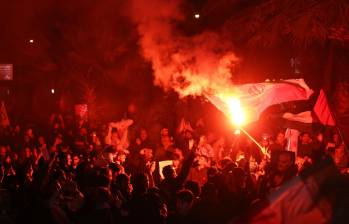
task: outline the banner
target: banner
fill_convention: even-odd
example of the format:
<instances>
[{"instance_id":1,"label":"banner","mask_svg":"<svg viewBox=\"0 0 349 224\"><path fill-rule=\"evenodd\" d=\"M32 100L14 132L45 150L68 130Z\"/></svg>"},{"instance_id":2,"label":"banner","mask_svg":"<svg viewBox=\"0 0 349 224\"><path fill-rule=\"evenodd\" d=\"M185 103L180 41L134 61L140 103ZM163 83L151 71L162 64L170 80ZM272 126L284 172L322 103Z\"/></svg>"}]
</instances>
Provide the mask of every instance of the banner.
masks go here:
<instances>
[{"instance_id":1,"label":"banner","mask_svg":"<svg viewBox=\"0 0 349 224\"><path fill-rule=\"evenodd\" d=\"M292 79L290 80L284 80L283 82L275 83L259 83L238 85L234 86L231 92L222 94L212 95L206 94L207 99L227 116L231 118L231 109L228 104L233 99L238 101L241 108L246 118L246 123L250 123L258 121L261 114L270 106L291 101L304 100L308 100L313 93L313 92L302 79Z\"/></svg>"}]
</instances>

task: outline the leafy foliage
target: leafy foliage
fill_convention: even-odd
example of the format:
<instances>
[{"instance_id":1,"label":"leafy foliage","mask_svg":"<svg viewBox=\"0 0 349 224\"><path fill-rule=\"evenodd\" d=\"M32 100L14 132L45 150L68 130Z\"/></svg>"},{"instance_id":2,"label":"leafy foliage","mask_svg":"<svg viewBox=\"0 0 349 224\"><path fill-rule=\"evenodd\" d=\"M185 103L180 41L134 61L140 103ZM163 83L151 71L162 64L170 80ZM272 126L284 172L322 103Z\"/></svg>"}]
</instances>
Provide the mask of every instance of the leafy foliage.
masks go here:
<instances>
[{"instance_id":1,"label":"leafy foliage","mask_svg":"<svg viewBox=\"0 0 349 224\"><path fill-rule=\"evenodd\" d=\"M268 0L244 10L240 15L231 17L226 26L230 29L237 39L246 40L251 44L261 44L265 46L278 45L288 38L294 45L306 46L316 42L321 44L330 38L339 42L344 42L349 40L349 2L346 0Z\"/></svg>"}]
</instances>

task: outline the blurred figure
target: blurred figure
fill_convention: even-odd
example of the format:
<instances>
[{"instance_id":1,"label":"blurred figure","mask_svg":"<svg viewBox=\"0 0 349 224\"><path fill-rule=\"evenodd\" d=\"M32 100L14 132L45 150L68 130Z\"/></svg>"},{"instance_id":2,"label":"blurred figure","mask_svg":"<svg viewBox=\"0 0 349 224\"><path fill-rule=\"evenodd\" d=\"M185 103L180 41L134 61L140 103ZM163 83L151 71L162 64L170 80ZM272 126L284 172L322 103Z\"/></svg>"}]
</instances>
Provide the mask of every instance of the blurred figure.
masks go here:
<instances>
[{"instance_id":1,"label":"blurred figure","mask_svg":"<svg viewBox=\"0 0 349 224\"><path fill-rule=\"evenodd\" d=\"M181 224L188 223L192 223L193 220L191 220L190 213L192 209L194 202L194 196L192 192L188 190L180 190L176 195L176 206L175 213L171 216L169 216L168 221L169 224L177 224L175 223Z\"/></svg>"},{"instance_id":2,"label":"blurred figure","mask_svg":"<svg viewBox=\"0 0 349 224\"><path fill-rule=\"evenodd\" d=\"M285 133L283 132L278 132L276 136L276 137L275 141L271 144L269 148L272 154L275 151L280 151L285 150L286 144Z\"/></svg>"},{"instance_id":3,"label":"blurred figure","mask_svg":"<svg viewBox=\"0 0 349 224\"><path fill-rule=\"evenodd\" d=\"M214 151L211 145L209 144L207 139L205 135L203 135L200 137L200 141L199 141L197 153L201 155L203 155L207 157L209 162L211 162L214 157Z\"/></svg>"},{"instance_id":4,"label":"blurred figure","mask_svg":"<svg viewBox=\"0 0 349 224\"><path fill-rule=\"evenodd\" d=\"M310 135L310 133L305 132L301 134L300 139L300 144L298 144L298 149L297 156L301 157L302 158L306 157L310 158L312 155L313 147L312 143L312 139Z\"/></svg>"},{"instance_id":5,"label":"blurred figure","mask_svg":"<svg viewBox=\"0 0 349 224\"><path fill-rule=\"evenodd\" d=\"M35 146L35 142L33 129L31 128L27 128L29 129L26 129L24 137L23 146L26 147L34 148Z\"/></svg>"},{"instance_id":6,"label":"blurred figure","mask_svg":"<svg viewBox=\"0 0 349 224\"><path fill-rule=\"evenodd\" d=\"M44 137L43 136L39 136L38 139L38 143L37 147L39 151L40 150L45 161L49 161L50 157L50 153L49 153L47 145Z\"/></svg>"},{"instance_id":7,"label":"blurred figure","mask_svg":"<svg viewBox=\"0 0 349 224\"><path fill-rule=\"evenodd\" d=\"M207 157L203 155L198 155L196 161L196 166L192 168L191 168L190 172L188 176L188 180L194 181L199 183L199 186L202 187L207 181L208 162L208 158Z\"/></svg>"},{"instance_id":8,"label":"blurred figure","mask_svg":"<svg viewBox=\"0 0 349 224\"><path fill-rule=\"evenodd\" d=\"M283 152L279 154L277 160L277 164L271 167L270 168L261 179L259 189L259 194L261 198L265 197L268 194L280 188L280 186L289 180L297 174L297 167L295 164L295 157L293 152L287 151L283 151Z\"/></svg>"},{"instance_id":9,"label":"blurred figure","mask_svg":"<svg viewBox=\"0 0 349 224\"><path fill-rule=\"evenodd\" d=\"M141 150L147 148L152 148L152 143L151 145L150 141L148 137L148 134L146 130L147 129L142 128L139 133L139 136L136 138L134 146L134 149L133 149L135 153L139 153L140 151Z\"/></svg>"},{"instance_id":10,"label":"blurred figure","mask_svg":"<svg viewBox=\"0 0 349 224\"><path fill-rule=\"evenodd\" d=\"M176 171L172 165L166 166L163 169L163 174L164 178L159 185L160 190L163 192L166 201L169 209L171 212L174 208L175 204L175 196L176 192L182 189L184 183L187 178L195 156L195 152L191 152L184 162L181 171L177 175Z\"/></svg>"},{"instance_id":11,"label":"blurred figure","mask_svg":"<svg viewBox=\"0 0 349 224\"><path fill-rule=\"evenodd\" d=\"M161 137L161 143L160 147L158 147L155 153L155 159L159 161L166 160L171 160L173 157L174 150L173 143L171 139L168 135L165 135Z\"/></svg>"}]
</instances>

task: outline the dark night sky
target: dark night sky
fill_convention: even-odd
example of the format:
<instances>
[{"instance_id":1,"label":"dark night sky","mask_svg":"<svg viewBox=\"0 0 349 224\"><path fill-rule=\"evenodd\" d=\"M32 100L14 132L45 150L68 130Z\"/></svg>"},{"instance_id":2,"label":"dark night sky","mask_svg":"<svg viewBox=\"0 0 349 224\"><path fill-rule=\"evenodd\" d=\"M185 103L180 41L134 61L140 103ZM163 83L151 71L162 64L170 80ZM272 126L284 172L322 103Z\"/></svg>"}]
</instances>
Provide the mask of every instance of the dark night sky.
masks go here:
<instances>
[{"instance_id":1,"label":"dark night sky","mask_svg":"<svg viewBox=\"0 0 349 224\"><path fill-rule=\"evenodd\" d=\"M2 84L2 88L11 87L12 97L6 96L9 104L17 111L30 108L36 113L43 108L37 105L49 105L52 100L49 90L55 87L58 95L63 96L66 104L72 104L84 101L81 86L94 87L99 104L110 104L115 101L120 102L118 106L109 106L110 110L122 111L121 107L132 101L152 102L161 98L163 93L160 88L155 88L152 83L153 77L150 63L145 61L140 54L138 43L139 37L135 26L130 19L128 0L105 0L101 1L85 0L66 1L52 0L24 0L20 1L2 0L0 4L0 63L14 63L14 82ZM241 82L257 82L262 81L266 78L294 78L290 71L289 58L299 55L305 64L318 64L316 60L323 60L322 51L300 51L288 44L271 47L256 46L252 47L247 47L240 41L233 38L240 31L225 29L223 35L235 41L235 52L242 60L238 75L234 77L234 81ZM189 0L180 6L186 18L176 26L181 34L189 37L205 31L222 32L221 27L234 20L254 6L264 2L259 0L250 1L240 0ZM314 66L309 66L303 70L310 73L304 75L316 86L321 86L321 79L310 78L316 73L321 72L322 68ZM197 12L201 14L200 20L195 20L192 15ZM21 106L15 106L15 102L21 102ZM28 42L32 39L33 43Z\"/></svg>"}]
</instances>

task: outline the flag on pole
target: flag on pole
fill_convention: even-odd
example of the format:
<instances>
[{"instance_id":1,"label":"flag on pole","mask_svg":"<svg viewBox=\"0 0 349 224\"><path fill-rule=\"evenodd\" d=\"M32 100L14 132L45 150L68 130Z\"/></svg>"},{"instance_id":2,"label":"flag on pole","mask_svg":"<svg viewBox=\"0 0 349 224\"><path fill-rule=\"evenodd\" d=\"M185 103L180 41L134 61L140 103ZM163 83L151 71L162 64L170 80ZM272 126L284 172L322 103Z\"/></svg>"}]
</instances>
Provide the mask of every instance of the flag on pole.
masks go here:
<instances>
[{"instance_id":1,"label":"flag on pole","mask_svg":"<svg viewBox=\"0 0 349 224\"><path fill-rule=\"evenodd\" d=\"M317 117L320 123L330 126L335 126L335 122L336 123L334 118L332 115L331 109L330 109L327 98L323 90L321 89L317 100L313 110Z\"/></svg>"},{"instance_id":2,"label":"flag on pole","mask_svg":"<svg viewBox=\"0 0 349 224\"><path fill-rule=\"evenodd\" d=\"M321 89L318 96L313 108L312 111L309 110L301 112L296 114L287 112L282 115L283 118L287 120L292 121L308 124L318 122L326 126L335 126L336 123L331 111L327 98L323 90Z\"/></svg>"},{"instance_id":3,"label":"flag on pole","mask_svg":"<svg viewBox=\"0 0 349 224\"><path fill-rule=\"evenodd\" d=\"M7 114L5 105L3 101L1 102L0 115L0 122L1 126L9 126L10 124L10 122Z\"/></svg>"},{"instance_id":4,"label":"flag on pole","mask_svg":"<svg viewBox=\"0 0 349 224\"><path fill-rule=\"evenodd\" d=\"M236 85L230 95L235 99L239 100L241 106L246 116L246 123L251 123L259 120L260 115L270 106L282 103L291 101L304 100L308 100L313 92L307 85L303 79L293 79L289 80L284 80L283 82L273 83L268 82L251 84ZM227 96L216 95L212 95L206 94L207 99L227 116L229 117L231 116L227 102Z\"/></svg>"}]
</instances>

